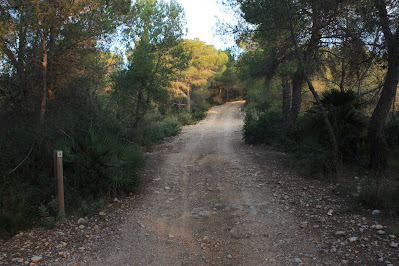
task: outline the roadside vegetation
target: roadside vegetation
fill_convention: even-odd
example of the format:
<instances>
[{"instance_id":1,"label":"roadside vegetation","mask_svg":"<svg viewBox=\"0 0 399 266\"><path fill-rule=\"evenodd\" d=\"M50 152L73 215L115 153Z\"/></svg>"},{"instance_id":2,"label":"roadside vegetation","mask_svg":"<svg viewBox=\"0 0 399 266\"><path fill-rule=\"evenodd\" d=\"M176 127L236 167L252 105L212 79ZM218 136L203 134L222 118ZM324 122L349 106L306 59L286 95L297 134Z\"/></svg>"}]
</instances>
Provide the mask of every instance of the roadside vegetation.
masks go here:
<instances>
[{"instance_id":1,"label":"roadside vegetation","mask_svg":"<svg viewBox=\"0 0 399 266\"><path fill-rule=\"evenodd\" d=\"M6 238L34 224L49 228L53 227L62 216L77 213L85 215L98 210L106 202L114 197L134 192L140 184L140 172L145 164L144 151L166 137L176 135L182 125L193 124L205 117L205 113L212 104L221 103L240 96L241 92L226 81L234 69L235 61L228 51L223 52L199 40L183 40L185 23L183 10L176 1L139 0L132 3L126 0L65 1L59 0L38 1L34 0L18 0L0 2L0 237ZM64 177L66 201L66 214L58 214L52 154L55 149L64 150Z\"/></svg>"},{"instance_id":2,"label":"roadside vegetation","mask_svg":"<svg viewBox=\"0 0 399 266\"><path fill-rule=\"evenodd\" d=\"M356 195L360 201L370 208L381 208L392 214L399 214L399 142L399 118L397 92L399 73L399 53L398 2L388 0L360 1L278 1L259 0L255 1L239 1L231 0L224 3L237 12L238 27L224 29L227 33L233 30L237 37L237 41L245 50L237 64L240 79L245 89L246 111L244 138L247 143L261 143L270 144L288 153L288 163L306 176L337 183L337 193L344 188L351 188L351 195Z\"/></svg>"}]
</instances>

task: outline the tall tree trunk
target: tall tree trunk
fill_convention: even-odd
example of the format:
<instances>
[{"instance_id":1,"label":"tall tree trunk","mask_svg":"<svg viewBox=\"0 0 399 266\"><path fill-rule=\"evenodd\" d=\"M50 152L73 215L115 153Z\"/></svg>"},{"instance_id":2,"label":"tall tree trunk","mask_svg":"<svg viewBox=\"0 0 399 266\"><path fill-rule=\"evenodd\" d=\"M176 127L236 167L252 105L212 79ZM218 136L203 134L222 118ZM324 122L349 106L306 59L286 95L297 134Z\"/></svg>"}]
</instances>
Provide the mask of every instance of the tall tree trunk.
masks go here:
<instances>
[{"instance_id":1,"label":"tall tree trunk","mask_svg":"<svg viewBox=\"0 0 399 266\"><path fill-rule=\"evenodd\" d=\"M390 59L388 65L388 71L384 83L380 98L369 122L368 134L370 149L370 167L372 170L381 171L386 169L389 149L385 136L384 127L396 94L397 90L399 75L399 52L395 58Z\"/></svg>"},{"instance_id":2,"label":"tall tree trunk","mask_svg":"<svg viewBox=\"0 0 399 266\"><path fill-rule=\"evenodd\" d=\"M141 121L141 112L143 101L143 91L140 87L137 96L137 100L135 114L135 121L133 125L133 129L137 129Z\"/></svg>"},{"instance_id":3,"label":"tall tree trunk","mask_svg":"<svg viewBox=\"0 0 399 266\"><path fill-rule=\"evenodd\" d=\"M370 120L368 130L368 134L370 149L370 169L377 171L381 171L386 170L389 150L384 131L385 124L396 93L399 80L399 27L396 28L396 32L392 33L392 27L387 9L386 2L381 0L374 0L374 4L378 11L380 25L384 34L384 40L388 51L387 55L388 59L388 71L386 75L382 91L379 100Z\"/></svg>"},{"instance_id":4,"label":"tall tree trunk","mask_svg":"<svg viewBox=\"0 0 399 266\"><path fill-rule=\"evenodd\" d=\"M42 42L41 47L42 45L42 97L40 115L40 123L43 124L45 119L45 115L47 102L47 70L48 66L47 57L46 36L45 32L44 31L43 33Z\"/></svg>"},{"instance_id":5,"label":"tall tree trunk","mask_svg":"<svg viewBox=\"0 0 399 266\"><path fill-rule=\"evenodd\" d=\"M53 101L55 98L54 91L55 79L54 66L55 56L56 38L56 34L54 28L50 28L50 37L48 51L49 49L48 56L48 100Z\"/></svg>"},{"instance_id":6,"label":"tall tree trunk","mask_svg":"<svg viewBox=\"0 0 399 266\"><path fill-rule=\"evenodd\" d=\"M299 67L294 75L292 82L292 97L291 108L287 114L282 124L281 131L283 135L287 135L292 132L293 128L294 125L299 115L301 107L302 101L302 87L304 82L304 78L302 72L302 71Z\"/></svg>"}]
</instances>

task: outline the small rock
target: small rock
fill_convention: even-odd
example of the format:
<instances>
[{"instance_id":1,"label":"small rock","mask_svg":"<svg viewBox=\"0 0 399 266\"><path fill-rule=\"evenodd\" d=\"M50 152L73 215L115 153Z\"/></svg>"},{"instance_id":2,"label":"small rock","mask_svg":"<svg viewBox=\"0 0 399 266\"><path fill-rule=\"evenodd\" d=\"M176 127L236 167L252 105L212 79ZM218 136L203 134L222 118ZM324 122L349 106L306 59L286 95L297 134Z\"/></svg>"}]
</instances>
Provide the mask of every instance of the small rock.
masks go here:
<instances>
[{"instance_id":1,"label":"small rock","mask_svg":"<svg viewBox=\"0 0 399 266\"><path fill-rule=\"evenodd\" d=\"M31 260L33 263L37 263L41 261L43 258L44 257L39 256L35 256L31 258Z\"/></svg>"},{"instance_id":2,"label":"small rock","mask_svg":"<svg viewBox=\"0 0 399 266\"><path fill-rule=\"evenodd\" d=\"M349 240L349 242L353 242L352 243L357 241L358 239L358 237L350 237Z\"/></svg>"},{"instance_id":3,"label":"small rock","mask_svg":"<svg viewBox=\"0 0 399 266\"><path fill-rule=\"evenodd\" d=\"M83 218L81 218L78 220L78 224L82 224L85 223L85 219Z\"/></svg>"},{"instance_id":4,"label":"small rock","mask_svg":"<svg viewBox=\"0 0 399 266\"><path fill-rule=\"evenodd\" d=\"M230 254L228 254L227 257L228 259L232 259L234 257Z\"/></svg>"},{"instance_id":5,"label":"small rock","mask_svg":"<svg viewBox=\"0 0 399 266\"><path fill-rule=\"evenodd\" d=\"M114 198L113 201L114 203L118 203L119 201L119 199L118 198Z\"/></svg>"},{"instance_id":6,"label":"small rock","mask_svg":"<svg viewBox=\"0 0 399 266\"><path fill-rule=\"evenodd\" d=\"M163 189L168 190L172 189L171 188L167 186Z\"/></svg>"},{"instance_id":7,"label":"small rock","mask_svg":"<svg viewBox=\"0 0 399 266\"><path fill-rule=\"evenodd\" d=\"M378 230L382 230L384 227L381 225L375 225L375 227L374 228Z\"/></svg>"},{"instance_id":8,"label":"small rock","mask_svg":"<svg viewBox=\"0 0 399 266\"><path fill-rule=\"evenodd\" d=\"M339 237L344 236L346 236L347 233L344 231L337 231L336 230L335 235Z\"/></svg>"},{"instance_id":9,"label":"small rock","mask_svg":"<svg viewBox=\"0 0 399 266\"><path fill-rule=\"evenodd\" d=\"M330 209L327 214L328 216L332 216L333 215L333 211L334 210Z\"/></svg>"},{"instance_id":10,"label":"small rock","mask_svg":"<svg viewBox=\"0 0 399 266\"><path fill-rule=\"evenodd\" d=\"M302 260L299 258L295 258L294 261L296 263L302 263Z\"/></svg>"},{"instance_id":11,"label":"small rock","mask_svg":"<svg viewBox=\"0 0 399 266\"><path fill-rule=\"evenodd\" d=\"M379 230L378 229L377 234L382 235L384 235L386 232L383 230Z\"/></svg>"},{"instance_id":12,"label":"small rock","mask_svg":"<svg viewBox=\"0 0 399 266\"><path fill-rule=\"evenodd\" d=\"M300 226L300 227L304 229L308 227L308 222L302 222Z\"/></svg>"},{"instance_id":13,"label":"small rock","mask_svg":"<svg viewBox=\"0 0 399 266\"><path fill-rule=\"evenodd\" d=\"M390 247L394 248L398 248L399 246L399 244L393 241L391 241L389 245Z\"/></svg>"},{"instance_id":14,"label":"small rock","mask_svg":"<svg viewBox=\"0 0 399 266\"><path fill-rule=\"evenodd\" d=\"M20 258L16 261L19 263L23 263L24 261L24 259L22 258Z\"/></svg>"},{"instance_id":15,"label":"small rock","mask_svg":"<svg viewBox=\"0 0 399 266\"><path fill-rule=\"evenodd\" d=\"M97 225L96 225L92 228L96 231L99 231L100 229L101 228Z\"/></svg>"},{"instance_id":16,"label":"small rock","mask_svg":"<svg viewBox=\"0 0 399 266\"><path fill-rule=\"evenodd\" d=\"M372 215L376 215L380 214L381 211L379 210L373 210L372 213Z\"/></svg>"},{"instance_id":17,"label":"small rock","mask_svg":"<svg viewBox=\"0 0 399 266\"><path fill-rule=\"evenodd\" d=\"M79 227L79 229L83 230L85 227L85 226L81 224Z\"/></svg>"},{"instance_id":18,"label":"small rock","mask_svg":"<svg viewBox=\"0 0 399 266\"><path fill-rule=\"evenodd\" d=\"M106 216L106 213L104 212L99 212L99 214L98 212L99 216Z\"/></svg>"}]
</instances>

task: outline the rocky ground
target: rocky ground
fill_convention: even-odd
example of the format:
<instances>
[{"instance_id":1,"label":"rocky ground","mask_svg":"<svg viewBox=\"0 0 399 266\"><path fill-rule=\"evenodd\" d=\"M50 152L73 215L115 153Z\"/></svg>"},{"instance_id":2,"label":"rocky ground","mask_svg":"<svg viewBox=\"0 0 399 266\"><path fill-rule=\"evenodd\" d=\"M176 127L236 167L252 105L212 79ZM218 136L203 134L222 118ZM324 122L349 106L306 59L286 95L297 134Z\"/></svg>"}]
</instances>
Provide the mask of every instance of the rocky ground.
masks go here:
<instances>
[{"instance_id":1,"label":"rocky ground","mask_svg":"<svg viewBox=\"0 0 399 266\"><path fill-rule=\"evenodd\" d=\"M53 229L45 231L38 228L21 233L9 240L0 242L0 265L79 265L83 264L100 265L321 265L399 265L399 241L391 224L398 224L397 220L372 210L359 212L357 203L350 197L333 194L334 186L298 175L287 166L285 154L264 146L251 146L243 144L241 130L243 123L242 102L236 102L213 108L205 120L196 125L184 127L182 134L167 140L148 154L148 164L144 174L144 185L137 195L115 200L99 213L88 217L70 217Z\"/></svg>"}]
</instances>

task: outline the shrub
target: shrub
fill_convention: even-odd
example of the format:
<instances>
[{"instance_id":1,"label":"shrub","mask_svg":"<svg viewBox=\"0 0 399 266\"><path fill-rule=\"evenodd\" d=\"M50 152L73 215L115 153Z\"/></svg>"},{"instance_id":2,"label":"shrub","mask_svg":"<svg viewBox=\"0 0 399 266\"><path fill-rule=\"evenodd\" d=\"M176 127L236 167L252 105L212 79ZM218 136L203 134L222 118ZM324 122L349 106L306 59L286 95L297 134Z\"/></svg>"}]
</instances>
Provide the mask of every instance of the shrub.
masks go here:
<instances>
[{"instance_id":1,"label":"shrub","mask_svg":"<svg viewBox=\"0 0 399 266\"><path fill-rule=\"evenodd\" d=\"M358 158L358 157L365 146L367 137L367 133L368 119L360 107L356 102L356 94L350 90L344 92L334 89L323 93L322 102L326 109L327 109L330 121L334 129L338 142L340 151L343 159L350 162ZM321 120L319 123L319 127L325 128ZM323 131L327 131L324 128Z\"/></svg>"},{"instance_id":2,"label":"shrub","mask_svg":"<svg viewBox=\"0 0 399 266\"><path fill-rule=\"evenodd\" d=\"M47 148L47 144L51 139L45 130L40 130L32 126L28 128L26 125L20 124L0 134L0 232L0 238L8 238L22 229L29 227L34 221L39 219L38 208L40 205L50 201L54 193L54 177L52 169L53 164L51 156Z\"/></svg>"},{"instance_id":3,"label":"shrub","mask_svg":"<svg viewBox=\"0 0 399 266\"><path fill-rule=\"evenodd\" d=\"M389 212L399 214L399 180L394 180L384 179L370 179L366 180L362 187L359 197L361 201L371 208L382 209L388 210Z\"/></svg>"},{"instance_id":4,"label":"shrub","mask_svg":"<svg viewBox=\"0 0 399 266\"><path fill-rule=\"evenodd\" d=\"M244 139L246 143L254 144L257 143L265 143L269 144L276 140L279 137L281 120L281 115L278 111L270 110L268 111L257 115L253 112L248 112L245 118L244 131Z\"/></svg>"},{"instance_id":5,"label":"shrub","mask_svg":"<svg viewBox=\"0 0 399 266\"><path fill-rule=\"evenodd\" d=\"M186 112L182 112L178 114L178 121L183 125L189 125L194 123L195 122L191 113Z\"/></svg>"},{"instance_id":6,"label":"shrub","mask_svg":"<svg viewBox=\"0 0 399 266\"><path fill-rule=\"evenodd\" d=\"M142 138L141 143L145 146L149 146L149 147L159 142L166 137L173 136L177 134L180 130L180 123L174 118L168 118L168 117L164 119L164 120L149 124L147 124L141 129L142 133L141 132Z\"/></svg>"},{"instance_id":7,"label":"shrub","mask_svg":"<svg viewBox=\"0 0 399 266\"><path fill-rule=\"evenodd\" d=\"M135 146L123 142L116 136L105 130L100 131L93 129L88 130L78 129L70 137L60 140L55 147L64 151L64 177L66 201L69 205L74 204L74 209L78 208L82 201L91 197L95 199L102 197L105 195L111 196L121 191L132 191L137 187L139 180L139 173L145 164L145 160Z\"/></svg>"},{"instance_id":8,"label":"shrub","mask_svg":"<svg viewBox=\"0 0 399 266\"><path fill-rule=\"evenodd\" d=\"M292 152L288 157L290 164L298 170L301 174L315 178L320 179L328 174L330 169L329 160L329 151L322 147L314 143L304 143L300 144L295 145L296 148L290 151Z\"/></svg>"},{"instance_id":9,"label":"shrub","mask_svg":"<svg viewBox=\"0 0 399 266\"><path fill-rule=\"evenodd\" d=\"M195 122L197 122L205 118L208 115L204 112L202 111L198 111L196 112L195 112L191 114L193 119L194 119Z\"/></svg>"}]
</instances>

